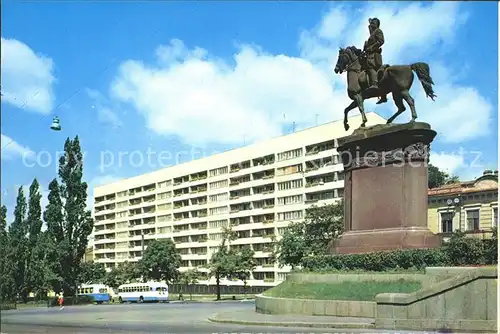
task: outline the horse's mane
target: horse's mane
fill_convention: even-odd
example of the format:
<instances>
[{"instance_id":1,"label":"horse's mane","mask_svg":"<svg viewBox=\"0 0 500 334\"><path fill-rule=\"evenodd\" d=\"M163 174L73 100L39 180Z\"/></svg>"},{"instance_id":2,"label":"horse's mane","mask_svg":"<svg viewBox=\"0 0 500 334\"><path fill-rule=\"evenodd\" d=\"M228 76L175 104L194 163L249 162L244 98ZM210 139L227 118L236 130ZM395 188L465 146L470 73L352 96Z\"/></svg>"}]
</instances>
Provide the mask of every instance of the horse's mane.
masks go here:
<instances>
[{"instance_id":1,"label":"horse's mane","mask_svg":"<svg viewBox=\"0 0 500 334\"><path fill-rule=\"evenodd\" d=\"M357 56L359 57L361 55L362 51L362 50L357 48L354 46L349 46L347 47L346 48L346 49L352 52Z\"/></svg>"}]
</instances>

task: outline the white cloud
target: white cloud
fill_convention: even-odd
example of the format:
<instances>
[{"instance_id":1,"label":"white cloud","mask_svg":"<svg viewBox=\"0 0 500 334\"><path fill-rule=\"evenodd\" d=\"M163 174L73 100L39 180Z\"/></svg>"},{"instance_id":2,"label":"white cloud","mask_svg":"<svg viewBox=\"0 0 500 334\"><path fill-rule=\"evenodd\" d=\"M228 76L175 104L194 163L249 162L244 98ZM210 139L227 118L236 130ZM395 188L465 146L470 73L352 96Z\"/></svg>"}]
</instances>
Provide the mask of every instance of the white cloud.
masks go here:
<instances>
[{"instance_id":1,"label":"white cloud","mask_svg":"<svg viewBox=\"0 0 500 334\"><path fill-rule=\"evenodd\" d=\"M225 143L239 143L244 136L248 142L281 134L281 126L295 121L297 128L313 125L317 115L322 120L340 119L343 115L343 110L350 102L346 93L346 76L334 75L332 68L337 56L339 46L356 45L361 48L368 34L367 19L375 16L381 19L386 41L384 48L384 62L394 64L407 64L424 61L430 64L438 97L435 103L425 98L421 84L415 78L413 91L420 120L429 122L439 132L441 141L456 142L487 135L493 107L474 88L456 84L448 74L453 71L439 64L435 59L436 49L448 50L455 40L457 29L466 22L467 16L461 4L454 2L414 3L404 4L371 2L358 11L335 5L323 17L317 26L300 34L298 41L301 57L269 54L256 47L243 44L234 55L234 65L216 58L200 47L188 48L181 40L172 40L170 45L157 47L158 63L149 65L139 61L129 60L122 63L117 76L110 87L111 94L117 101L130 103L144 116L148 127L159 134L179 136L190 144L201 145L212 142ZM390 114L397 110L392 102L375 107L375 101L367 101L366 109ZM409 111L396 122L406 122L410 117ZM475 120L468 116L473 109Z\"/></svg>"},{"instance_id":2,"label":"white cloud","mask_svg":"<svg viewBox=\"0 0 500 334\"><path fill-rule=\"evenodd\" d=\"M87 89L87 94L93 101L92 109L97 111L98 120L102 123L111 126L112 128L116 128L121 127L123 123L117 114L109 105L111 104L102 94L97 91L91 89Z\"/></svg>"},{"instance_id":3,"label":"white cloud","mask_svg":"<svg viewBox=\"0 0 500 334\"><path fill-rule=\"evenodd\" d=\"M478 152L474 152L466 151L461 148L455 152L431 152L429 160L429 163L437 167L441 170L444 171L450 175L456 175L463 181L473 180L482 175L483 171L492 168L483 161L482 155Z\"/></svg>"},{"instance_id":4,"label":"white cloud","mask_svg":"<svg viewBox=\"0 0 500 334\"><path fill-rule=\"evenodd\" d=\"M38 55L27 45L15 39L6 39L1 37L1 81L2 101L9 103L17 107L44 114L49 114L53 107L54 99L52 88L55 78L53 74L54 69L53 60L42 55Z\"/></svg>"},{"instance_id":5,"label":"white cloud","mask_svg":"<svg viewBox=\"0 0 500 334\"><path fill-rule=\"evenodd\" d=\"M438 153L431 153L429 158L429 162L434 166L441 170L446 172L450 175L454 175L460 169L464 167L464 156L456 154Z\"/></svg>"},{"instance_id":6,"label":"white cloud","mask_svg":"<svg viewBox=\"0 0 500 334\"><path fill-rule=\"evenodd\" d=\"M18 143L8 136L1 133L1 161L8 160L12 160L16 158L20 158L28 160L29 159L33 159L36 155L32 150Z\"/></svg>"}]
</instances>

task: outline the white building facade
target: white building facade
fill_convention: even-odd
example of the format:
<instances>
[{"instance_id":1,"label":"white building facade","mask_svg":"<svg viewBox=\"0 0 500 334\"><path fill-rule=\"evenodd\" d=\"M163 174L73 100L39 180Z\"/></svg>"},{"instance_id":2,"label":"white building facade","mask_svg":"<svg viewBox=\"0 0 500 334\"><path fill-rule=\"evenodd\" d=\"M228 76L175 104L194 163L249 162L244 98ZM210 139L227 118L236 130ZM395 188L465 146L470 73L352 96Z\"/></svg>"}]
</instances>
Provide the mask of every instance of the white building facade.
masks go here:
<instances>
[{"instance_id":1,"label":"white building facade","mask_svg":"<svg viewBox=\"0 0 500 334\"><path fill-rule=\"evenodd\" d=\"M337 151L337 138L350 134L344 130L342 121L336 121L251 145L98 187L94 188L94 216L95 220L93 253L95 262L103 263L108 269L123 261L135 262L141 258L143 246L156 239L173 239L182 257L181 271L196 267L202 272L221 242L223 226L231 225L233 230L238 232L238 239L230 243L231 247L252 246L258 264L247 284L251 286L275 285L284 280L290 268L279 268L278 264L271 262L272 236L279 238L290 222L304 219L305 209L311 206L334 203L343 197L343 167ZM374 113L367 113L369 125L385 123L385 119ZM352 129L358 127L361 122L360 115L348 119ZM199 284L215 284L214 278L209 278ZM223 284L243 284L239 282L223 282Z\"/></svg>"}]
</instances>

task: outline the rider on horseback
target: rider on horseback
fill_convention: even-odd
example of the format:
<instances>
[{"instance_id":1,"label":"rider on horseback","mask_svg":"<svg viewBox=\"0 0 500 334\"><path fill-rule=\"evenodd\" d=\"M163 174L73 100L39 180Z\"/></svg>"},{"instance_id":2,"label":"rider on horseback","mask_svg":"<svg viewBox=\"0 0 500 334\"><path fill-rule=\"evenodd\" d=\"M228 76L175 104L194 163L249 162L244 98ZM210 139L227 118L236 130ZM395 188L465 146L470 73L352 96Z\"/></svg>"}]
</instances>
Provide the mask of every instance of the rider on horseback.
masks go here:
<instances>
[{"instance_id":1,"label":"rider on horseback","mask_svg":"<svg viewBox=\"0 0 500 334\"><path fill-rule=\"evenodd\" d=\"M379 88L378 83L378 72L382 65L382 51L381 47L384 43L384 36L383 32L380 28L380 20L377 18L369 18L369 26L370 35L368 39L365 43L363 48L363 52L366 56L366 60L367 72L369 78L370 84L370 88ZM386 94L382 94L377 104L379 104L387 102L387 98Z\"/></svg>"}]
</instances>

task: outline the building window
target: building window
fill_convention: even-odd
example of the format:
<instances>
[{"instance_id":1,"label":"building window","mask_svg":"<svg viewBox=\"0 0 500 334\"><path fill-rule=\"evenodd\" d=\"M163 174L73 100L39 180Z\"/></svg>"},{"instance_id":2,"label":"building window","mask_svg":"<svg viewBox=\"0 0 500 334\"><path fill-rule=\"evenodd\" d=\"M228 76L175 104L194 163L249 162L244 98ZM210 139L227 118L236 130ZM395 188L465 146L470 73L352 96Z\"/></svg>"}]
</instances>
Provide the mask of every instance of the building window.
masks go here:
<instances>
[{"instance_id":1,"label":"building window","mask_svg":"<svg viewBox=\"0 0 500 334\"><path fill-rule=\"evenodd\" d=\"M209 211L211 216L216 215L224 214L228 212L229 210L227 206L223 206L219 207L211 208L210 209Z\"/></svg>"},{"instance_id":2,"label":"building window","mask_svg":"<svg viewBox=\"0 0 500 334\"><path fill-rule=\"evenodd\" d=\"M453 214L448 212L442 212L440 216L441 220L441 232L444 233L449 233L453 232Z\"/></svg>"},{"instance_id":3,"label":"building window","mask_svg":"<svg viewBox=\"0 0 500 334\"><path fill-rule=\"evenodd\" d=\"M301 188L303 185L303 181L302 179L299 179L295 180L278 183L278 190L288 190L292 189Z\"/></svg>"},{"instance_id":4,"label":"building window","mask_svg":"<svg viewBox=\"0 0 500 334\"><path fill-rule=\"evenodd\" d=\"M170 180L166 180L168 181L159 182L158 184L158 188L166 188L171 186L172 185L172 181Z\"/></svg>"},{"instance_id":5,"label":"building window","mask_svg":"<svg viewBox=\"0 0 500 334\"><path fill-rule=\"evenodd\" d=\"M222 181L213 182L209 184L210 189L216 189L220 188L227 187L229 183L228 180L220 180Z\"/></svg>"},{"instance_id":6,"label":"building window","mask_svg":"<svg viewBox=\"0 0 500 334\"><path fill-rule=\"evenodd\" d=\"M468 210L467 213L467 229L470 230L479 230L479 209L475 209L473 210Z\"/></svg>"},{"instance_id":7,"label":"building window","mask_svg":"<svg viewBox=\"0 0 500 334\"><path fill-rule=\"evenodd\" d=\"M302 148L300 148L298 149L292 150L280 153L277 154L277 159L278 161L282 161L291 159L296 158L302 156L302 152L303 152Z\"/></svg>"},{"instance_id":8,"label":"building window","mask_svg":"<svg viewBox=\"0 0 500 334\"><path fill-rule=\"evenodd\" d=\"M210 221L209 224L209 228L219 228L227 226L228 224L227 220L218 220L214 221Z\"/></svg>"},{"instance_id":9,"label":"building window","mask_svg":"<svg viewBox=\"0 0 500 334\"><path fill-rule=\"evenodd\" d=\"M127 196L127 191L122 191L117 193L117 197L123 197Z\"/></svg>"},{"instance_id":10,"label":"building window","mask_svg":"<svg viewBox=\"0 0 500 334\"><path fill-rule=\"evenodd\" d=\"M498 226L498 207L494 207L496 208L493 208L493 216L492 227L497 228Z\"/></svg>"},{"instance_id":11,"label":"building window","mask_svg":"<svg viewBox=\"0 0 500 334\"><path fill-rule=\"evenodd\" d=\"M218 168L214 169L213 169L209 171L209 175L212 177L221 175L229 173L228 172L228 167L226 166Z\"/></svg>"},{"instance_id":12,"label":"building window","mask_svg":"<svg viewBox=\"0 0 500 334\"><path fill-rule=\"evenodd\" d=\"M229 199L229 196L227 192L222 193L209 196L209 201L212 202L216 202L225 201Z\"/></svg>"},{"instance_id":13,"label":"building window","mask_svg":"<svg viewBox=\"0 0 500 334\"><path fill-rule=\"evenodd\" d=\"M285 175L292 174L300 172L303 172L303 166L302 164L298 164L296 165L288 166L276 169L276 176L280 176Z\"/></svg>"},{"instance_id":14,"label":"building window","mask_svg":"<svg viewBox=\"0 0 500 334\"><path fill-rule=\"evenodd\" d=\"M295 196L290 196L278 198L278 205L288 205L302 203L303 195L293 195Z\"/></svg>"},{"instance_id":15,"label":"building window","mask_svg":"<svg viewBox=\"0 0 500 334\"><path fill-rule=\"evenodd\" d=\"M123 212L118 212L116 215L116 217L120 218L121 217L125 217L127 216L127 212L125 211L121 211Z\"/></svg>"},{"instance_id":16,"label":"building window","mask_svg":"<svg viewBox=\"0 0 500 334\"><path fill-rule=\"evenodd\" d=\"M278 221L291 220L295 220L302 219L303 215L303 212L301 211L293 211L289 212L284 212L278 213Z\"/></svg>"}]
</instances>

